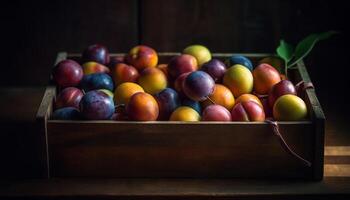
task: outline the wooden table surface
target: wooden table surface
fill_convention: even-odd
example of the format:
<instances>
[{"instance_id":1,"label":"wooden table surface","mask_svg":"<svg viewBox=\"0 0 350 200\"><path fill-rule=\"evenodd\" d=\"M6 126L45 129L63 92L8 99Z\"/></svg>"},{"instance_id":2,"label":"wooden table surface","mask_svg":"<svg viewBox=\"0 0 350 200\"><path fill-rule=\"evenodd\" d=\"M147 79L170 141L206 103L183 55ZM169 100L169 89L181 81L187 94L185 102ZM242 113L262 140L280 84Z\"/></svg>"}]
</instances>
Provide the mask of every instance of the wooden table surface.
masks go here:
<instances>
[{"instance_id":1,"label":"wooden table surface","mask_svg":"<svg viewBox=\"0 0 350 200\"><path fill-rule=\"evenodd\" d=\"M316 199L350 199L350 137L348 121L338 109L331 107L324 108L327 120L326 124L325 170L325 176L323 181L315 182L295 180L291 181L282 180L218 179L76 179L72 178L68 179L59 178L49 179L41 179L35 178L38 168L35 164L36 157L35 150L35 142L31 140L31 135L35 133L35 115L44 91L44 87L24 87L0 88L0 125L2 130L0 134L0 154L1 158L0 165L0 198L31 199L107 199Z\"/></svg>"}]
</instances>

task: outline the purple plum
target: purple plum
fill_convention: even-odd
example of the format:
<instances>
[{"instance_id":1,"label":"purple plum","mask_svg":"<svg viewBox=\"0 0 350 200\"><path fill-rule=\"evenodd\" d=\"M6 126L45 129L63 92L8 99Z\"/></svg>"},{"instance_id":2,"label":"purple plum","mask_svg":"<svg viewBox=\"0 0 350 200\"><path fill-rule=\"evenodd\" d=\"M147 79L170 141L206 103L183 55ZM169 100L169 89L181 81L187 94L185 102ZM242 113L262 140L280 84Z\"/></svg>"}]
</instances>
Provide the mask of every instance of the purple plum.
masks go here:
<instances>
[{"instance_id":1,"label":"purple plum","mask_svg":"<svg viewBox=\"0 0 350 200\"><path fill-rule=\"evenodd\" d=\"M159 114L158 119L161 120L169 120L169 118L171 114L175 109L181 105L181 104L178 93L173 89L171 88L167 88L163 90L155 95L156 100L157 100L159 108Z\"/></svg>"},{"instance_id":2,"label":"purple plum","mask_svg":"<svg viewBox=\"0 0 350 200\"><path fill-rule=\"evenodd\" d=\"M217 59L213 59L205 63L201 66L201 70L207 72L214 80L216 82L221 81L223 77L225 72L226 72L226 68L225 64L221 61Z\"/></svg>"},{"instance_id":3,"label":"purple plum","mask_svg":"<svg viewBox=\"0 0 350 200\"><path fill-rule=\"evenodd\" d=\"M213 79L208 73L201 71L194 71L196 72L192 72L188 75L183 83L183 91L186 95L188 97L193 100L198 101L203 101L207 99L209 95L213 93L215 87L215 83Z\"/></svg>"},{"instance_id":4,"label":"purple plum","mask_svg":"<svg viewBox=\"0 0 350 200\"><path fill-rule=\"evenodd\" d=\"M84 63L90 61L94 61L104 65L106 65L109 63L110 59L109 53L108 49L104 46L99 44L93 44L95 45L91 45L85 49L82 55L82 59Z\"/></svg>"},{"instance_id":5,"label":"purple plum","mask_svg":"<svg viewBox=\"0 0 350 200\"><path fill-rule=\"evenodd\" d=\"M57 120L76 120L80 118L80 114L78 109L74 107L63 107L65 108L61 108L54 111L52 115L52 119Z\"/></svg>"},{"instance_id":6,"label":"purple plum","mask_svg":"<svg viewBox=\"0 0 350 200\"><path fill-rule=\"evenodd\" d=\"M85 75L82 80L80 86L85 92L93 90L102 89L106 89L110 91L113 91L114 87L114 84L112 79L108 74L102 73L95 73L93 74Z\"/></svg>"},{"instance_id":7,"label":"purple plum","mask_svg":"<svg viewBox=\"0 0 350 200\"><path fill-rule=\"evenodd\" d=\"M85 94L80 102L80 111L82 115L85 119L92 120L105 120L110 119L115 111L115 106L113 100L104 92L96 90L92 90L94 91L90 91Z\"/></svg>"},{"instance_id":8,"label":"purple plum","mask_svg":"<svg viewBox=\"0 0 350 200\"><path fill-rule=\"evenodd\" d=\"M63 87L77 86L79 84L83 77L83 70L81 66L77 62L73 60L68 59L60 62L54 67L52 74L54 80L57 84L58 86Z\"/></svg>"},{"instance_id":9,"label":"purple plum","mask_svg":"<svg viewBox=\"0 0 350 200\"><path fill-rule=\"evenodd\" d=\"M74 107L78 109L79 109L79 105L80 101L83 96L83 92L79 89L74 87L69 87L64 89L58 94L57 98L56 96L55 107L56 109L66 107Z\"/></svg>"}]
</instances>

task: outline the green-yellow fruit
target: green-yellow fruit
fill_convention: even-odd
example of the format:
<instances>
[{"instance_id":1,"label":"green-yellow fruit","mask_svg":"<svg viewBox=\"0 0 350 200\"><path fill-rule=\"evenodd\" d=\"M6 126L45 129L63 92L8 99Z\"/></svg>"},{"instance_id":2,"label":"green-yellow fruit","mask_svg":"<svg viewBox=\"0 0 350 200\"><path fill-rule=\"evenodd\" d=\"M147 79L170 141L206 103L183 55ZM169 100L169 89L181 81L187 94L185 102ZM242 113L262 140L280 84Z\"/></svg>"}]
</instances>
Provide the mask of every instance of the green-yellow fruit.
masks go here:
<instances>
[{"instance_id":1,"label":"green-yellow fruit","mask_svg":"<svg viewBox=\"0 0 350 200\"><path fill-rule=\"evenodd\" d=\"M236 98L243 94L250 93L252 92L253 86L253 76L250 70L244 66L239 64L236 64L231 67L225 72L223 81L224 85L230 89L234 96Z\"/></svg>"},{"instance_id":2,"label":"green-yellow fruit","mask_svg":"<svg viewBox=\"0 0 350 200\"><path fill-rule=\"evenodd\" d=\"M187 47L183 50L183 54L187 54L191 55L195 57L197 61L199 66L200 66L205 63L211 60L211 54L209 50L205 46L201 45L192 45Z\"/></svg>"},{"instance_id":3,"label":"green-yellow fruit","mask_svg":"<svg viewBox=\"0 0 350 200\"><path fill-rule=\"evenodd\" d=\"M299 97L295 95L289 94L282 96L278 98L273 107L273 116L275 120L282 121L295 121L305 119L307 115L307 107L304 101Z\"/></svg>"}]
</instances>

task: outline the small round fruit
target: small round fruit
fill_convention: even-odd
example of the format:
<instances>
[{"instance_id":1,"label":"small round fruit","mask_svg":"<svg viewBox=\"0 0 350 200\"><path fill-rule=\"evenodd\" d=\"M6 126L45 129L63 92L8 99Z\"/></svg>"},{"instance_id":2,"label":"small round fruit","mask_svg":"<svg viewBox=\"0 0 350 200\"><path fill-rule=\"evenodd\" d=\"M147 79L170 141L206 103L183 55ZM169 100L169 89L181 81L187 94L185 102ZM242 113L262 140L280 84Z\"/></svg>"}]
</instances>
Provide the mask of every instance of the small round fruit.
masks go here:
<instances>
[{"instance_id":1,"label":"small round fruit","mask_svg":"<svg viewBox=\"0 0 350 200\"><path fill-rule=\"evenodd\" d=\"M188 73L184 73L180 75L180 76L175 79L174 84L174 89L178 92L180 93L183 92L183 82L184 82L186 78L191 72L186 72Z\"/></svg>"},{"instance_id":2,"label":"small round fruit","mask_svg":"<svg viewBox=\"0 0 350 200\"><path fill-rule=\"evenodd\" d=\"M273 107L273 116L275 120L282 121L295 121L305 119L307 115L307 107L304 101L299 97L295 95L290 94L286 94L278 98Z\"/></svg>"},{"instance_id":3,"label":"small round fruit","mask_svg":"<svg viewBox=\"0 0 350 200\"><path fill-rule=\"evenodd\" d=\"M92 61L88 62L87 62L82 65L83 69L84 75L87 75L95 73L110 73L110 72L109 68L99 63Z\"/></svg>"},{"instance_id":4,"label":"small round fruit","mask_svg":"<svg viewBox=\"0 0 350 200\"><path fill-rule=\"evenodd\" d=\"M259 94L264 95L262 94L267 94L272 87L276 84L281 81L280 74L275 68L268 64L263 63L256 67L253 72L254 82L254 90Z\"/></svg>"},{"instance_id":5,"label":"small round fruit","mask_svg":"<svg viewBox=\"0 0 350 200\"><path fill-rule=\"evenodd\" d=\"M269 93L268 98L269 106L272 108L275 102L279 97L284 95L287 94L291 94L296 95L296 90L292 82L288 80L283 80L273 86Z\"/></svg>"},{"instance_id":6,"label":"small round fruit","mask_svg":"<svg viewBox=\"0 0 350 200\"><path fill-rule=\"evenodd\" d=\"M217 59L213 59L205 63L201 66L201 70L206 72L213 78L215 82L221 81L223 77L225 72L226 72L226 68L225 64L221 61Z\"/></svg>"},{"instance_id":7,"label":"small round fruit","mask_svg":"<svg viewBox=\"0 0 350 200\"><path fill-rule=\"evenodd\" d=\"M214 92L208 97L216 104L217 104L222 106L229 110L231 110L235 103L235 99L232 93L226 86L219 84L215 84ZM213 104L209 99L206 100L202 102L203 106L206 107Z\"/></svg>"},{"instance_id":8,"label":"small round fruit","mask_svg":"<svg viewBox=\"0 0 350 200\"><path fill-rule=\"evenodd\" d=\"M145 68L141 73L139 78L138 79L138 83L145 91L146 92L152 95L153 95L161 91L167 87L167 79L163 72L160 69L156 68Z\"/></svg>"},{"instance_id":9,"label":"small round fruit","mask_svg":"<svg viewBox=\"0 0 350 200\"><path fill-rule=\"evenodd\" d=\"M127 62L133 66L140 71L141 71L146 68L151 67L156 67L156 66L158 62L158 56L156 52L153 48L143 45L139 45L132 48L126 58Z\"/></svg>"},{"instance_id":10,"label":"small round fruit","mask_svg":"<svg viewBox=\"0 0 350 200\"><path fill-rule=\"evenodd\" d=\"M187 54L191 55L195 57L197 61L199 66L203 66L201 65L211 60L211 54L209 50L209 49L202 45L192 45L187 47L183 50L183 54Z\"/></svg>"},{"instance_id":11,"label":"small round fruit","mask_svg":"<svg viewBox=\"0 0 350 200\"><path fill-rule=\"evenodd\" d=\"M265 63L270 65L274 67L275 69L281 73L285 73L283 71L284 63L283 59L279 58L281 57L275 56L269 56L264 58L259 61L259 64Z\"/></svg>"},{"instance_id":12,"label":"small round fruit","mask_svg":"<svg viewBox=\"0 0 350 200\"><path fill-rule=\"evenodd\" d=\"M60 62L55 66L52 73L54 81L56 82L58 86L63 87L77 86L79 84L83 77L83 69L76 61L67 59Z\"/></svg>"},{"instance_id":13,"label":"small round fruit","mask_svg":"<svg viewBox=\"0 0 350 200\"><path fill-rule=\"evenodd\" d=\"M73 87L67 87L60 92L56 98L55 104L55 108L57 109L65 107L74 107L78 109L79 109L79 104L84 94L83 93L80 89Z\"/></svg>"},{"instance_id":14,"label":"small round fruit","mask_svg":"<svg viewBox=\"0 0 350 200\"><path fill-rule=\"evenodd\" d=\"M108 74L102 73L92 73L94 74L84 75L84 76L80 84L81 88L86 92L93 90L102 89L106 89L112 91L113 91L114 87L114 84L112 79Z\"/></svg>"},{"instance_id":15,"label":"small round fruit","mask_svg":"<svg viewBox=\"0 0 350 200\"><path fill-rule=\"evenodd\" d=\"M99 44L95 44L90 46L85 49L82 55L82 58L83 62L94 61L104 65L106 65L108 64L110 60L109 53L108 49L104 46Z\"/></svg>"},{"instance_id":16,"label":"small round fruit","mask_svg":"<svg viewBox=\"0 0 350 200\"><path fill-rule=\"evenodd\" d=\"M263 107L263 105L259 98L256 96L252 94L244 94L240 96L236 99L236 104L243 102L252 101L256 102L258 104L262 107Z\"/></svg>"},{"instance_id":17,"label":"small round fruit","mask_svg":"<svg viewBox=\"0 0 350 200\"><path fill-rule=\"evenodd\" d=\"M96 90L94 90L86 93L83 97L80 102L80 111L82 115L85 119L92 120L105 120L110 119L113 114L115 111L115 106L112 99L106 94L104 92Z\"/></svg>"},{"instance_id":18,"label":"small round fruit","mask_svg":"<svg viewBox=\"0 0 350 200\"><path fill-rule=\"evenodd\" d=\"M181 104L183 106L185 106L190 107L199 113L202 113L202 108L201 104L197 101L195 101L186 97L184 97L183 99L182 97Z\"/></svg>"},{"instance_id":19,"label":"small round fruit","mask_svg":"<svg viewBox=\"0 0 350 200\"><path fill-rule=\"evenodd\" d=\"M79 119L80 115L79 110L77 108L73 107L63 107L65 108L61 108L54 111L52 115L52 119L55 120L75 120Z\"/></svg>"},{"instance_id":20,"label":"small round fruit","mask_svg":"<svg viewBox=\"0 0 350 200\"><path fill-rule=\"evenodd\" d=\"M243 94L247 93L251 93L253 88L253 76L250 70L244 66L239 64L236 64L231 67L225 72L223 81L224 85L230 89L234 96L236 98Z\"/></svg>"},{"instance_id":21,"label":"small round fruit","mask_svg":"<svg viewBox=\"0 0 350 200\"><path fill-rule=\"evenodd\" d=\"M182 107L179 107L172 113L170 117L170 121L192 121L192 122L196 121L200 121L200 115L195 110L190 107L184 106L180 106Z\"/></svg>"},{"instance_id":22,"label":"small round fruit","mask_svg":"<svg viewBox=\"0 0 350 200\"><path fill-rule=\"evenodd\" d=\"M235 121L264 121L265 119L265 114L263 108L258 104L253 101L246 101L248 102L243 102L236 104L233 108L231 112L232 120Z\"/></svg>"},{"instance_id":23,"label":"small round fruit","mask_svg":"<svg viewBox=\"0 0 350 200\"><path fill-rule=\"evenodd\" d=\"M215 83L211 76L205 72L201 71L196 71L194 72L193 72L188 75L183 83L183 91L186 95L188 97L193 100L197 101L201 101L206 100L208 96L212 94L214 92L215 84Z\"/></svg>"},{"instance_id":24,"label":"small round fruit","mask_svg":"<svg viewBox=\"0 0 350 200\"><path fill-rule=\"evenodd\" d=\"M234 55L230 57L230 58L226 60L226 65L228 66L232 66L238 64L245 66L247 68L251 71L253 70L253 65L251 61L246 57L241 55Z\"/></svg>"},{"instance_id":25,"label":"small round fruit","mask_svg":"<svg viewBox=\"0 0 350 200\"><path fill-rule=\"evenodd\" d=\"M182 74L195 71L198 69L198 64L196 58L191 55L185 54L181 54L183 55L175 56L169 61L168 68L168 72L171 78L174 80Z\"/></svg>"},{"instance_id":26,"label":"small round fruit","mask_svg":"<svg viewBox=\"0 0 350 200\"><path fill-rule=\"evenodd\" d=\"M144 92L139 92L133 95L132 95L126 109L128 117L130 120L141 121L153 121L157 120L159 113L159 109L157 101L155 100L153 96Z\"/></svg>"},{"instance_id":27,"label":"small round fruit","mask_svg":"<svg viewBox=\"0 0 350 200\"><path fill-rule=\"evenodd\" d=\"M175 109L181 105L180 99L178 94L174 89L170 88L167 88L163 90L155 95L155 97L158 103L159 109L159 115L158 119L163 120L168 120L171 114Z\"/></svg>"},{"instance_id":28,"label":"small round fruit","mask_svg":"<svg viewBox=\"0 0 350 200\"><path fill-rule=\"evenodd\" d=\"M224 107L220 105L211 105L207 107L206 107L203 112L202 121L231 121L231 113Z\"/></svg>"},{"instance_id":29,"label":"small round fruit","mask_svg":"<svg viewBox=\"0 0 350 200\"><path fill-rule=\"evenodd\" d=\"M114 94L114 98L115 102L117 105L122 104L127 105L131 96L136 93L140 92L144 92L143 88L137 84L136 83L126 82L121 84L115 89Z\"/></svg>"},{"instance_id":30,"label":"small round fruit","mask_svg":"<svg viewBox=\"0 0 350 200\"><path fill-rule=\"evenodd\" d=\"M133 66L122 63L115 64L117 65L112 66L112 75L114 82L116 86L120 85L121 83L128 82L136 82L139 76L139 73L136 68L133 67Z\"/></svg>"}]
</instances>

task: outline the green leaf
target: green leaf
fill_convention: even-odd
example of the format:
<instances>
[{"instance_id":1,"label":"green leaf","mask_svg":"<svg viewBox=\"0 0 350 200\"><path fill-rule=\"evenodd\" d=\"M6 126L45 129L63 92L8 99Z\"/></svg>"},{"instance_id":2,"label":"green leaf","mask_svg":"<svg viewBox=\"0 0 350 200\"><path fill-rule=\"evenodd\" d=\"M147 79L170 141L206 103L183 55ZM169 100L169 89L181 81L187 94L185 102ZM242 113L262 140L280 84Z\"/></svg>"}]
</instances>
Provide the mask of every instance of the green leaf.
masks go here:
<instances>
[{"instance_id":1,"label":"green leaf","mask_svg":"<svg viewBox=\"0 0 350 200\"><path fill-rule=\"evenodd\" d=\"M318 41L326 39L335 34L339 32L333 31L327 31L329 32L325 32L316 34L312 34L303 39L296 47L294 55L295 55L295 58L293 63L288 63L288 68L290 68L301 60L309 54L315 45Z\"/></svg>"},{"instance_id":2,"label":"green leaf","mask_svg":"<svg viewBox=\"0 0 350 200\"><path fill-rule=\"evenodd\" d=\"M288 63L293 57L294 47L290 44L286 43L284 40L280 40L280 44L276 50L276 51L279 57L280 56L285 62L286 63Z\"/></svg>"}]
</instances>

